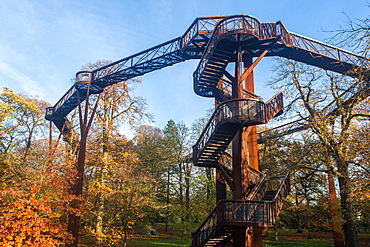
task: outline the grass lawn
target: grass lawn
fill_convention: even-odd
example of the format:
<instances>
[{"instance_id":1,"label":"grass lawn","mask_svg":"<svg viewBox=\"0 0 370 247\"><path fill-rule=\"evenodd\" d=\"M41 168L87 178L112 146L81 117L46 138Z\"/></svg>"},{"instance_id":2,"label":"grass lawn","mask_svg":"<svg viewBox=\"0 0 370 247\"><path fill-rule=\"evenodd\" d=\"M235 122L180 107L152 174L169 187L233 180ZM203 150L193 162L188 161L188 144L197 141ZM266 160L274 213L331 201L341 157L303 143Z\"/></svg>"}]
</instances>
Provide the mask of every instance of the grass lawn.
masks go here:
<instances>
[{"instance_id":1,"label":"grass lawn","mask_svg":"<svg viewBox=\"0 0 370 247\"><path fill-rule=\"evenodd\" d=\"M127 247L145 247L149 246L158 247L166 247L173 246L184 247L188 247L191 245L191 241L190 237L176 237L172 235L161 234L154 237L148 236L136 236L129 240L127 244Z\"/></svg>"},{"instance_id":2,"label":"grass lawn","mask_svg":"<svg viewBox=\"0 0 370 247\"><path fill-rule=\"evenodd\" d=\"M296 233L296 230L290 230L280 229L278 233L278 240L276 241L273 240L272 232L269 230L269 236L265 237L263 241L263 246L267 246L282 247L286 246L319 247L329 247L333 246L333 238L332 232L314 232L310 233L311 238L308 240L308 232ZM360 234L360 247L370 247L370 234Z\"/></svg>"},{"instance_id":3,"label":"grass lawn","mask_svg":"<svg viewBox=\"0 0 370 247\"><path fill-rule=\"evenodd\" d=\"M268 236L264 237L263 244L264 247L270 246L277 247L293 246L302 247L328 247L333 246L332 232L312 232L310 240L308 237L308 232L298 233L294 230L286 230L280 229L278 233L278 240L274 241L273 233L270 230ZM187 247L191 246L191 241L190 236L183 235L176 233L166 233L168 234L161 233L155 236L149 236L143 235L135 236L127 242L127 247L167 247L171 246L182 247ZM370 247L370 234L360 234L360 247Z\"/></svg>"},{"instance_id":4,"label":"grass lawn","mask_svg":"<svg viewBox=\"0 0 370 247\"><path fill-rule=\"evenodd\" d=\"M273 235L271 231L269 231L269 236L265 237L263 241L264 246L272 246L276 247L291 246L314 247L328 247L333 246L332 233L310 233L311 237L312 238L308 239L308 232L298 233L294 230L279 230L278 235L278 239L276 242L272 236Z\"/></svg>"}]
</instances>

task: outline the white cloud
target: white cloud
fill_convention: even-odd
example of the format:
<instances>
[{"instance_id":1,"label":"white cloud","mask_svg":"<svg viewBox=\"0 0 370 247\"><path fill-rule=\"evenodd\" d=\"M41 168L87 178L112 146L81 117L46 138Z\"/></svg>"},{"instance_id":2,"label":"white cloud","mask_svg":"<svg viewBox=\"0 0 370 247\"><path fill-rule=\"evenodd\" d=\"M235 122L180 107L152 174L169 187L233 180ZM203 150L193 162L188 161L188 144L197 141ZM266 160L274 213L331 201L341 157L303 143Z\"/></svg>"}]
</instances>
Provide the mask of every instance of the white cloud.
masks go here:
<instances>
[{"instance_id":1,"label":"white cloud","mask_svg":"<svg viewBox=\"0 0 370 247\"><path fill-rule=\"evenodd\" d=\"M21 88L24 92L30 95L43 97L44 95L42 88L34 81L26 75L16 69L13 68L8 64L4 62L0 61L0 73L4 75L9 78L16 83L17 83L17 86Z\"/></svg>"}]
</instances>

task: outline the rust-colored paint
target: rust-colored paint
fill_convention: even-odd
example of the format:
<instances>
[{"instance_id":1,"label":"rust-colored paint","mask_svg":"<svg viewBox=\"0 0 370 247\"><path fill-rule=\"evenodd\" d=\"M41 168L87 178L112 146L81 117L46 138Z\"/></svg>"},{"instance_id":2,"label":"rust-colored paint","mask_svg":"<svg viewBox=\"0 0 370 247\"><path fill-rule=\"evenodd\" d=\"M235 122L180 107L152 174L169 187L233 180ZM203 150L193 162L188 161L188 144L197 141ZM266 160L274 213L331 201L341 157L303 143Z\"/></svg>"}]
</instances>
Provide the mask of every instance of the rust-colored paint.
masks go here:
<instances>
[{"instance_id":1,"label":"rust-colored paint","mask_svg":"<svg viewBox=\"0 0 370 247\"><path fill-rule=\"evenodd\" d=\"M89 83L86 92L87 97L86 98L85 109L82 109L81 105L80 96L80 92L77 93L78 99L79 120L80 124L80 135L79 150L78 157L76 165L77 174L73 188L73 192L77 199L72 202L71 205L77 211L81 208L81 202L80 198L82 197L83 182L84 174L84 169L86 153L87 139L88 133L92 124L100 98L101 94L100 93L95 103L95 105L89 117L89 103L90 87ZM73 212L74 213L69 214L68 223L68 232L72 234L73 238L73 242L69 244L66 244L66 247L78 247L78 241L80 222L80 217L77 212Z\"/></svg>"}]
</instances>

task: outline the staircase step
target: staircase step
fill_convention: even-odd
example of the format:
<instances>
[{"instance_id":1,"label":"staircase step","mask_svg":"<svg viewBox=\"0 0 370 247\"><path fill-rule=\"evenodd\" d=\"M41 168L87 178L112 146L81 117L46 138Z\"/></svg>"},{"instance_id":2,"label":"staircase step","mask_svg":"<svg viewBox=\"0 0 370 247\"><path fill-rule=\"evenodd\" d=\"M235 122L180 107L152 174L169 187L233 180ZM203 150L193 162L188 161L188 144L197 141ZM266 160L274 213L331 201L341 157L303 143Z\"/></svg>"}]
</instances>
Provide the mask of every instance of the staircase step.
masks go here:
<instances>
[{"instance_id":1,"label":"staircase step","mask_svg":"<svg viewBox=\"0 0 370 247\"><path fill-rule=\"evenodd\" d=\"M266 191L266 192L265 194L261 200L264 201L269 201L273 200L273 199L275 196L277 192L278 191Z\"/></svg>"}]
</instances>

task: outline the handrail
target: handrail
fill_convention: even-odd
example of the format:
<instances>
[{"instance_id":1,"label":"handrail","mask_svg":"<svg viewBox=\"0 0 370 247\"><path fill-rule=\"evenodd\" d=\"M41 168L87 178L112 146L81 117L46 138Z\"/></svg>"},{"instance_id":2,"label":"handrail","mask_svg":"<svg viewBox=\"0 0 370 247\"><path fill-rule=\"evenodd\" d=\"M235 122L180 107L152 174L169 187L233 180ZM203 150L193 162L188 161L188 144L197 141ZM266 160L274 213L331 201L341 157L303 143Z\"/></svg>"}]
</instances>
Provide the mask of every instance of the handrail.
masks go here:
<instances>
[{"instance_id":1,"label":"handrail","mask_svg":"<svg viewBox=\"0 0 370 247\"><path fill-rule=\"evenodd\" d=\"M288 172L283 178L281 185L279 187L278 191L277 191L275 196L273 200L271 201L275 201L279 198L278 197L281 193L284 187L283 188L284 184L286 188L290 188L290 174ZM289 195L290 189L286 192L286 196L288 193Z\"/></svg>"},{"instance_id":2,"label":"handrail","mask_svg":"<svg viewBox=\"0 0 370 247\"><path fill-rule=\"evenodd\" d=\"M233 16L229 16L224 18L220 21L216 25L211 38L208 40L207 46L200 59L200 61L193 75L194 85L196 89L196 85L200 80L200 78L204 71L209 60L217 46L218 42L226 35L229 35L235 32L239 32L242 30L251 34L258 37L261 32L259 32L261 24L256 18L250 16L242 15L237 15ZM202 94L201 94L203 96L207 96Z\"/></svg>"},{"instance_id":3,"label":"handrail","mask_svg":"<svg viewBox=\"0 0 370 247\"><path fill-rule=\"evenodd\" d=\"M267 103L254 99L234 99L223 102L216 108L203 130L197 141L193 147L193 161L196 162L201 150L205 147L217 128L222 124L232 121L252 121L255 123L265 123L277 114L278 112L283 110L283 97L282 93L278 93L278 94L271 98Z\"/></svg>"},{"instance_id":4,"label":"handrail","mask_svg":"<svg viewBox=\"0 0 370 247\"><path fill-rule=\"evenodd\" d=\"M238 202L242 202L246 200L220 200L213 209L209 215L204 221L203 223L204 223L207 221L214 212L218 206L221 202L233 202L237 201ZM248 165L248 169L250 174L253 173L260 177L260 179L262 179L267 176L263 173L249 166ZM200 226L199 226L197 231L203 227L203 224Z\"/></svg>"},{"instance_id":5,"label":"handrail","mask_svg":"<svg viewBox=\"0 0 370 247\"><path fill-rule=\"evenodd\" d=\"M226 17L224 16L215 16L217 17L211 16L213 17L197 17L187 30L185 32L182 37L181 48L183 50L189 47L193 40L200 35L203 35L212 34L214 30L215 25L222 19Z\"/></svg>"},{"instance_id":6,"label":"handrail","mask_svg":"<svg viewBox=\"0 0 370 247\"><path fill-rule=\"evenodd\" d=\"M158 58L164 55L167 55L171 53L179 51L182 38L178 37L158 45L137 53L128 57L122 59L101 67L92 71L93 75L93 81L98 80L106 76L109 76L113 74L129 68L135 66L139 65L153 59Z\"/></svg>"},{"instance_id":7,"label":"handrail","mask_svg":"<svg viewBox=\"0 0 370 247\"><path fill-rule=\"evenodd\" d=\"M228 96L228 98L231 98L232 90L232 86L231 82L228 81L223 78L220 78L220 80L218 84L217 85L217 89L218 89L226 96ZM261 100L262 97L246 89L243 89L242 92L243 97L241 98L250 98L258 100ZM222 82L227 82L225 83Z\"/></svg>"},{"instance_id":8,"label":"handrail","mask_svg":"<svg viewBox=\"0 0 370 247\"><path fill-rule=\"evenodd\" d=\"M250 166L248 166L249 174L249 182L256 184L260 181L262 180L262 178L266 176L265 174L258 170L257 170Z\"/></svg>"},{"instance_id":9,"label":"handrail","mask_svg":"<svg viewBox=\"0 0 370 247\"><path fill-rule=\"evenodd\" d=\"M249 194L246 199L249 200L257 199L256 198L257 196L259 191L260 191L264 184L266 176L266 174L263 174L263 176L260 181L252 190ZM260 199L262 198L258 198L257 200Z\"/></svg>"},{"instance_id":10,"label":"handrail","mask_svg":"<svg viewBox=\"0 0 370 247\"><path fill-rule=\"evenodd\" d=\"M273 118L277 113L282 112L284 108L283 107L284 105L283 100L283 96L282 92L280 92L274 96L269 100L265 103L265 116L266 120L269 120Z\"/></svg>"},{"instance_id":11,"label":"handrail","mask_svg":"<svg viewBox=\"0 0 370 247\"><path fill-rule=\"evenodd\" d=\"M218 229L224 224L231 225L242 225L244 226L256 224L266 225L270 226L275 223L277 217L283 205L283 203L290 190L289 173L283 177L280 183L277 194L272 201L250 200L223 200L218 203L212 211L211 213L193 235L193 244L195 241L195 246L202 246L215 232ZM255 210L263 210L263 215L262 219L253 219Z\"/></svg>"},{"instance_id":12,"label":"handrail","mask_svg":"<svg viewBox=\"0 0 370 247\"><path fill-rule=\"evenodd\" d=\"M289 32L292 40L292 42L286 45L291 45L310 52L314 52L321 55L332 58L339 61L347 63L356 65L360 67L367 68L369 69L369 59L365 57L356 54L334 46L325 43L291 32Z\"/></svg>"},{"instance_id":13,"label":"handrail","mask_svg":"<svg viewBox=\"0 0 370 247\"><path fill-rule=\"evenodd\" d=\"M264 102L252 99L233 99L224 102L218 105L207 124L203 130L197 142L193 147L194 150L200 150L205 146L217 127L218 126L223 123L229 121L242 118L245 119L247 118L264 124L265 119L264 112Z\"/></svg>"}]
</instances>

